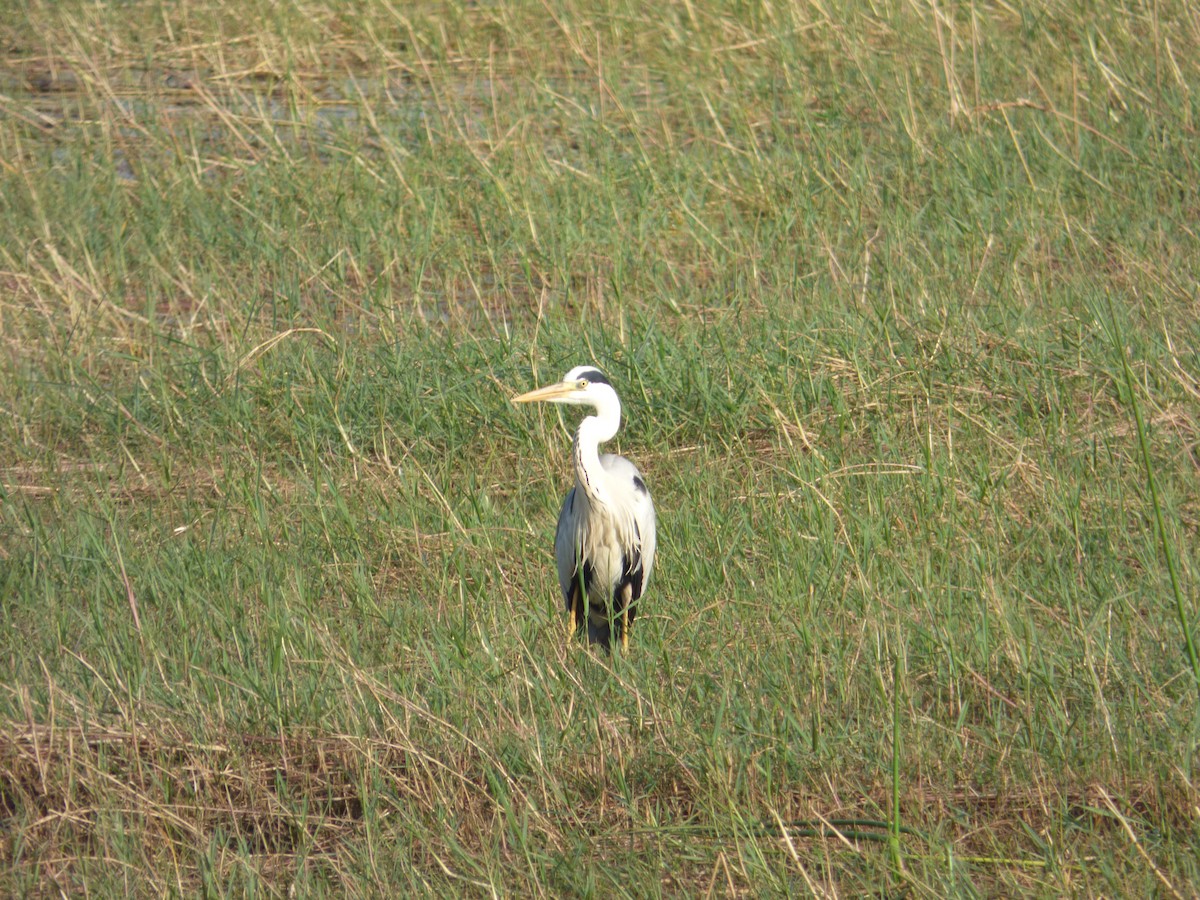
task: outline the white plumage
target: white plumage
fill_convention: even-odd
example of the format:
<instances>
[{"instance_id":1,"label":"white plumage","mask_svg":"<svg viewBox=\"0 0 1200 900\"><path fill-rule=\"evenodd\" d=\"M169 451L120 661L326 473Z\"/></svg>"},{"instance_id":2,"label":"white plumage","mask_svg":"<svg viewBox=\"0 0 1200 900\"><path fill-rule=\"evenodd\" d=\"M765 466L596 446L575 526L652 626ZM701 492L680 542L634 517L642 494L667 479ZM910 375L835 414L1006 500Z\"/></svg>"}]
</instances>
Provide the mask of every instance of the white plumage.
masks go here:
<instances>
[{"instance_id":1,"label":"white plumage","mask_svg":"<svg viewBox=\"0 0 1200 900\"><path fill-rule=\"evenodd\" d=\"M605 376L593 366L575 366L561 382L517 397L514 402L544 401L592 406L596 412L582 421L574 439L572 456L576 483L563 501L556 532L555 551L559 581L566 607L578 629L586 626L589 640L608 648L614 635L627 647L628 633L652 569L656 543L656 519L653 503L639 469L629 460L613 454L598 454L599 445L613 437L619 428L621 412L619 399Z\"/></svg>"}]
</instances>

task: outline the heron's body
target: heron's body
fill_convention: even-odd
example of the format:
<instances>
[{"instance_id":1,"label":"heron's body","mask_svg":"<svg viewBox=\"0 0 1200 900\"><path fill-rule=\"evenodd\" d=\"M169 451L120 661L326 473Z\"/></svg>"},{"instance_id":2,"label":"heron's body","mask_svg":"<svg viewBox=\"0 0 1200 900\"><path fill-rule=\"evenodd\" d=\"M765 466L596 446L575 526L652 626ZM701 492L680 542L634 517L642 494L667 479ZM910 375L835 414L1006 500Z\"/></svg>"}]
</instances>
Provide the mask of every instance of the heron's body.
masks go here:
<instances>
[{"instance_id":1,"label":"heron's body","mask_svg":"<svg viewBox=\"0 0 1200 900\"><path fill-rule=\"evenodd\" d=\"M641 473L633 463L621 456L599 453L599 445L613 437L620 425L620 402L604 375L589 365L569 371L562 382L518 397L519 402L538 400L594 406L597 413L582 420L574 441L572 455L576 483L564 500L557 524L555 551L559 581L567 611L576 629L586 628L589 640L608 649L614 636L624 646L653 565L656 542L655 509Z\"/></svg>"}]
</instances>

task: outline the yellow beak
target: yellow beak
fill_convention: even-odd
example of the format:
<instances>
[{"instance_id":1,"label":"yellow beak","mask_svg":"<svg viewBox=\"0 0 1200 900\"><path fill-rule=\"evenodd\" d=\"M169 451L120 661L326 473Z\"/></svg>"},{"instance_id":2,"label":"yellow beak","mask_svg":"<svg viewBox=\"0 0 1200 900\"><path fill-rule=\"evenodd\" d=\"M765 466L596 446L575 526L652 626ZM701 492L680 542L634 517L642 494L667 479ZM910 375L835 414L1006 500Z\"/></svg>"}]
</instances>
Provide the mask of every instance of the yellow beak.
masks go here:
<instances>
[{"instance_id":1,"label":"yellow beak","mask_svg":"<svg viewBox=\"0 0 1200 900\"><path fill-rule=\"evenodd\" d=\"M554 401L566 398L577 390L576 386L572 383L559 382L539 388L516 397L512 399L513 404L536 402Z\"/></svg>"}]
</instances>

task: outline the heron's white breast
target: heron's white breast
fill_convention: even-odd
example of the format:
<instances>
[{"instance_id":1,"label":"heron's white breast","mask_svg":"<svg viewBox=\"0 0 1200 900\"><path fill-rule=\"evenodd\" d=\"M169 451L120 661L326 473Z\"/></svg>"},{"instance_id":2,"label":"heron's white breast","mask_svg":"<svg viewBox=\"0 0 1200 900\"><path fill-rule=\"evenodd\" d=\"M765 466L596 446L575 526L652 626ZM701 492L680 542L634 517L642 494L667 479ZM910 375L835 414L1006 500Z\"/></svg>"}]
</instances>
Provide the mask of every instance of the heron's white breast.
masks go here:
<instances>
[{"instance_id":1,"label":"heron's white breast","mask_svg":"<svg viewBox=\"0 0 1200 900\"><path fill-rule=\"evenodd\" d=\"M608 509L588 499L584 499L585 513L580 518L577 540L582 551L581 555L591 569L593 582L597 594L607 599L623 574L626 555L631 554L637 546L636 527L627 515L624 522Z\"/></svg>"}]
</instances>

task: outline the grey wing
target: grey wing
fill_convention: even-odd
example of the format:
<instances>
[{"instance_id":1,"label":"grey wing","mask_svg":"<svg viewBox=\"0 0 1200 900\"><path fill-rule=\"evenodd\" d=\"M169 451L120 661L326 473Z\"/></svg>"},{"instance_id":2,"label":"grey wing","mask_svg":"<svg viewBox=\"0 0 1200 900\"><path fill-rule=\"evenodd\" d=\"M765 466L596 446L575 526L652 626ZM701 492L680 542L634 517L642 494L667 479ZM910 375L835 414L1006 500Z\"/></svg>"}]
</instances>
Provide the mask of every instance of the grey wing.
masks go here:
<instances>
[{"instance_id":1,"label":"grey wing","mask_svg":"<svg viewBox=\"0 0 1200 900\"><path fill-rule=\"evenodd\" d=\"M634 548L635 554L640 560L640 578L634 577L634 598L640 597L648 582L653 565L656 546L656 515L652 499L640 471L635 464L623 457L611 454L603 454L600 459L601 464L610 475L629 488L627 496L637 531L638 546Z\"/></svg>"},{"instance_id":2,"label":"grey wing","mask_svg":"<svg viewBox=\"0 0 1200 900\"><path fill-rule=\"evenodd\" d=\"M565 605L570 611L571 588L576 576L576 556L575 537L580 505L576 503L575 498L577 488L573 487L564 499L558 520L555 541L555 552L559 582Z\"/></svg>"},{"instance_id":3,"label":"grey wing","mask_svg":"<svg viewBox=\"0 0 1200 900\"><path fill-rule=\"evenodd\" d=\"M639 529L642 539L642 546L641 551L643 571L643 577L642 586L643 590L648 582L655 558L656 542L656 514L653 503L647 489L644 495L644 503L640 505L637 517Z\"/></svg>"}]
</instances>

